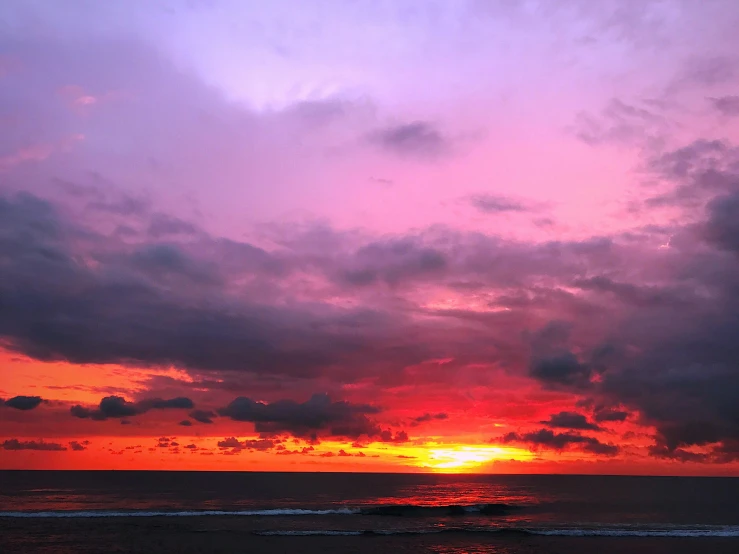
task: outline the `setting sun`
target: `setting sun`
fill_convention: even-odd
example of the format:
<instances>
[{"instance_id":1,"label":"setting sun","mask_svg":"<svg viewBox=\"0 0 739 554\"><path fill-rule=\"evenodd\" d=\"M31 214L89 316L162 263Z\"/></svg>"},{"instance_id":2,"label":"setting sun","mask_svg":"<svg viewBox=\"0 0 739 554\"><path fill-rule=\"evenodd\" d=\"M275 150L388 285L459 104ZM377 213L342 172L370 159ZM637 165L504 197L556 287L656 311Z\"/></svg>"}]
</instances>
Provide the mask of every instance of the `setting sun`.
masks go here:
<instances>
[{"instance_id":1,"label":"setting sun","mask_svg":"<svg viewBox=\"0 0 739 554\"><path fill-rule=\"evenodd\" d=\"M534 457L531 453L522 449L503 447L461 446L449 449L433 449L428 451L429 465L433 470L448 472L464 472L472 470L483 464L498 460L528 460Z\"/></svg>"}]
</instances>

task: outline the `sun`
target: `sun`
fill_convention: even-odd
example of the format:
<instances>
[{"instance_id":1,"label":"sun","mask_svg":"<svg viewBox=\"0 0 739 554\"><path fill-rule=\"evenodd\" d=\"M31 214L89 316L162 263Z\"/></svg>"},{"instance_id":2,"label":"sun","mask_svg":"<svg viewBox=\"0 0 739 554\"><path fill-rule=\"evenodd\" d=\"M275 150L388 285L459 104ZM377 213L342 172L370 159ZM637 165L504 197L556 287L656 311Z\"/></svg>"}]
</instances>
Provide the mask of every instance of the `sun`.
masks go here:
<instances>
[{"instance_id":1,"label":"sun","mask_svg":"<svg viewBox=\"0 0 739 554\"><path fill-rule=\"evenodd\" d=\"M428 450L427 461L427 466L436 471L454 473L471 471L483 464L498 460L527 460L534 457L529 451L517 448L488 446L457 446L452 448L434 449Z\"/></svg>"}]
</instances>

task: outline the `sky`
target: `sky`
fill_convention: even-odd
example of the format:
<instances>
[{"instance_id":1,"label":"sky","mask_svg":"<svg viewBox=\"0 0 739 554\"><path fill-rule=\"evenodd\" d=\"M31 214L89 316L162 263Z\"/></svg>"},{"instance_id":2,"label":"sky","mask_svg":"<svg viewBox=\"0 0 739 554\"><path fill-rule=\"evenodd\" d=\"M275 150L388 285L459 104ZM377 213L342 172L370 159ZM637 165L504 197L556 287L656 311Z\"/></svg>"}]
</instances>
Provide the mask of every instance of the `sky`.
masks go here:
<instances>
[{"instance_id":1,"label":"sky","mask_svg":"<svg viewBox=\"0 0 739 554\"><path fill-rule=\"evenodd\" d=\"M733 0L491 0L255 1L247 0L6 0L0 4L0 468L551 473L739 475L739 43L739 4Z\"/></svg>"}]
</instances>

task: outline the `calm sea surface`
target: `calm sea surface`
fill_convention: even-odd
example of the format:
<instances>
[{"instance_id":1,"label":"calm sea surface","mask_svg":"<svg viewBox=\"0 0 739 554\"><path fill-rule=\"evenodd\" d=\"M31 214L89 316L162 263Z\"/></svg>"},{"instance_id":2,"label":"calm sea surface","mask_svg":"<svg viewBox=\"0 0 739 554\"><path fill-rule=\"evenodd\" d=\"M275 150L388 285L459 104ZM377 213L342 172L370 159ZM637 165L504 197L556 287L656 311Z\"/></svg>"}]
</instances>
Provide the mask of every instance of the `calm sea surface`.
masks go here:
<instances>
[{"instance_id":1,"label":"calm sea surface","mask_svg":"<svg viewBox=\"0 0 739 554\"><path fill-rule=\"evenodd\" d=\"M0 471L0 529L25 524L21 520L60 525L85 520L114 525L116 521L189 521L182 518L230 518L239 518L239 528L256 537L282 536L299 537L331 536L344 538L374 535L405 537L414 535L471 534L585 537L651 537L704 539L739 537L739 479L725 478L620 477L610 476L542 476L250 473L86 471L76 472L40 472Z\"/></svg>"}]
</instances>

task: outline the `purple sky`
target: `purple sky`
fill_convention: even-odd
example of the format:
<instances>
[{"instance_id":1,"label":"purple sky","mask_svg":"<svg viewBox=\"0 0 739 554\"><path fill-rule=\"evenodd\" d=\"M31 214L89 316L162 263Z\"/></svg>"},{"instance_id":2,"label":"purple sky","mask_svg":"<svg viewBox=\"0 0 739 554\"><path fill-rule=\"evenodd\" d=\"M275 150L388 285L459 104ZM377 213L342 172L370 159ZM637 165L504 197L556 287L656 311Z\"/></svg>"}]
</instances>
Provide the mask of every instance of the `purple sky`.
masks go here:
<instances>
[{"instance_id":1,"label":"purple sky","mask_svg":"<svg viewBox=\"0 0 739 554\"><path fill-rule=\"evenodd\" d=\"M382 403L372 421L405 433L400 411L412 382L429 385L428 399L452 386L456 398L416 402L421 413L464 411L464 419L432 418L437 439L464 435L469 443L490 439L486 419L509 433L499 441L526 444L550 411L596 415L607 409L627 412L634 428L612 430L624 460L734 461L739 454L736 323L739 234L739 89L739 3L732 0L395 1L83 0L7 0L0 5L0 251L0 291L13 301L0 322L4 357L41 363L0 389L0 396L31 395L45 363L65 362L84 372L95 364L116 366L150 382L117 392L133 401L159 395L197 396L214 411L228 400L214 385L192 393L185 381L168 383L156 372L166 365L206 383L234 380L233 390L266 403L287 398L301 403L326 390L338 401ZM527 404L535 394L554 394L535 415L489 407ZM97 335L85 325L107 320L123 323ZM211 349L206 355L179 347L189 341ZM511 394L494 399L497 384ZM55 402L90 400L61 395Z\"/></svg>"}]
</instances>

